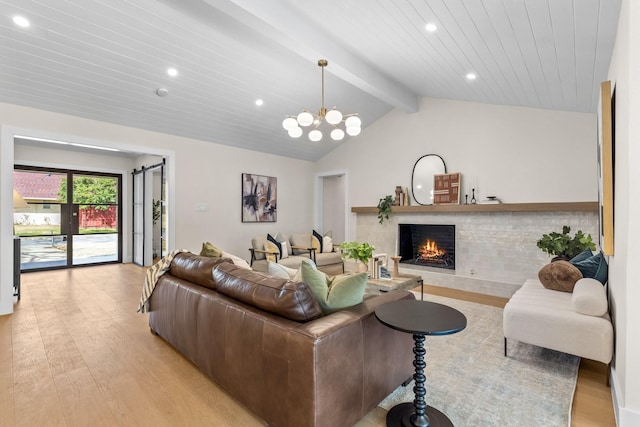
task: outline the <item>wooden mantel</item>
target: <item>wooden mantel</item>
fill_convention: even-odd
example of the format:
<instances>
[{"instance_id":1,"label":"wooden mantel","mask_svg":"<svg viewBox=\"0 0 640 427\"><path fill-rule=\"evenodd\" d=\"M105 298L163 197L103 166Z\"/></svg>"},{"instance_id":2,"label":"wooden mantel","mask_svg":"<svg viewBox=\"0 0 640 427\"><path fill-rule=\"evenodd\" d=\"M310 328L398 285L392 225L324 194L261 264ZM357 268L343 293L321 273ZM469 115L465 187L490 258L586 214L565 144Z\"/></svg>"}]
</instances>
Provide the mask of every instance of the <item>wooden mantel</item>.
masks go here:
<instances>
[{"instance_id":1,"label":"wooden mantel","mask_svg":"<svg viewBox=\"0 0 640 427\"><path fill-rule=\"evenodd\" d=\"M547 212L570 211L592 211L597 212L599 208L598 202L558 202L556 203L511 203L489 204L461 205L438 205L392 206L392 213L405 213L409 214L420 213L461 213L484 212ZM357 213L378 213L378 207L352 207L350 212Z\"/></svg>"}]
</instances>

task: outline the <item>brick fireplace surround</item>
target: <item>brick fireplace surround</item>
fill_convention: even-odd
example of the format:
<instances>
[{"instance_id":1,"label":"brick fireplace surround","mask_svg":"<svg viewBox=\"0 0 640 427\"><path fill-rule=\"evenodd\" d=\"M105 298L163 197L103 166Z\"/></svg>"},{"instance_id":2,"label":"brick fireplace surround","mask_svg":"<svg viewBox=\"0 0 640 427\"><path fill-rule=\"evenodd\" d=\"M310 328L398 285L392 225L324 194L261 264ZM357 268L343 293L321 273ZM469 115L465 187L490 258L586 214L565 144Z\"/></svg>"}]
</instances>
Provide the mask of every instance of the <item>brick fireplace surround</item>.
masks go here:
<instances>
[{"instance_id":1,"label":"brick fireplace surround","mask_svg":"<svg viewBox=\"0 0 640 427\"><path fill-rule=\"evenodd\" d=\"M351 211L357 213L356 239L374 244L376 253L396 254L398 224L454 224L456 228L456 270L452 271L429 267L400 265L400 272L422 275L425 284L433 285L508 298L528 279L537 277L538 270L551 260L535 245L542 235L554 231L561 231L563 225L570 225L572 234L579 230L591 235L598 248L598 207L596 202L580 203L520 204L490 206L481 205L467 206L456 206L448 209L442 206L414 206L395 208L388 221L378 224L376 207L354 207Z\"/></svg>"}]
</instances>

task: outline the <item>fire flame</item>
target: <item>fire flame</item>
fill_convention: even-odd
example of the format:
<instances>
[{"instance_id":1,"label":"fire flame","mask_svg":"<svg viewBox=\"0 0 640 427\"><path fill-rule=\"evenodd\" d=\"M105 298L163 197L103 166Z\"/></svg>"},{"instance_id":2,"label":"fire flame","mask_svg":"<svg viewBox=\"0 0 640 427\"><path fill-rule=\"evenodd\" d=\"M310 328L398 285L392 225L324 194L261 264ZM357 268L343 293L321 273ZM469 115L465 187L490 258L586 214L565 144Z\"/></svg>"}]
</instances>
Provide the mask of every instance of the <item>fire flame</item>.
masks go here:
<instances>
[{"instance_id":1,"label":"fire flame","mask_svg":"<svg viewBox=\"0 0 640 427\"><path fill-rule=\"evenodd\" d=\"M420 258L424 259L440 257L446 254L446 251L443 249L439 249L435 241L428 240L418 248L417 252Z\"/></svg>"}]
</instances>

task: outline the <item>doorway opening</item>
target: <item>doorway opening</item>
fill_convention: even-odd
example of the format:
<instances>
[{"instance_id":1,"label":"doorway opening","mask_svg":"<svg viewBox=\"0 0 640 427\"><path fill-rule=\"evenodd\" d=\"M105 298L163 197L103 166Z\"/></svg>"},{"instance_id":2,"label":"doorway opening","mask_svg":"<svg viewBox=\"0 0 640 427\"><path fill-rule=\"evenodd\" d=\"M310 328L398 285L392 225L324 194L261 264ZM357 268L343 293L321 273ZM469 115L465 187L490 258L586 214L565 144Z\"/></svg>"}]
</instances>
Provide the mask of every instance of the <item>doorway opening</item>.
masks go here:
<instances>
[{"instance_id":1,"label":"doorway opening","mask_svg":"<svg viewBox=\"0 0 640 427\"><path fill-rule=\"evenodd\" d=\"M122 176L117 174L15 165L14 170L14 202L13 221L14 235L20 238L20 271L31 271L118 262L122 262Z\"/></svg>"},{"instance_id":2,"label":"doorway opening","mask_svg":"<svg viewBox=\"0 0 640 427\"><path fill-rule=\"evenodd\" d=\"M147 266L152 264L168 253L167 244L167 190L165 169L166 165L165 158L162 162L149 166L143 166L139 169L134 169L132 173L133 197L133 262L141 266Z\"/></svg>"},{"instance_id":3,"label":"doorway opening","mask_svg":"<svg viewBox=\"0 0 640 427\"><path fill-rule=\"evenodd\" d=\"M340 243L346 240L348 236L348 202L347 198L348 178L347 171L333 171L316 175L316 186L315 190L316 198L316 208L314 226L314 230L320 230L324 234L331 232L334 243Z\"/></svg>"}]
</instances>

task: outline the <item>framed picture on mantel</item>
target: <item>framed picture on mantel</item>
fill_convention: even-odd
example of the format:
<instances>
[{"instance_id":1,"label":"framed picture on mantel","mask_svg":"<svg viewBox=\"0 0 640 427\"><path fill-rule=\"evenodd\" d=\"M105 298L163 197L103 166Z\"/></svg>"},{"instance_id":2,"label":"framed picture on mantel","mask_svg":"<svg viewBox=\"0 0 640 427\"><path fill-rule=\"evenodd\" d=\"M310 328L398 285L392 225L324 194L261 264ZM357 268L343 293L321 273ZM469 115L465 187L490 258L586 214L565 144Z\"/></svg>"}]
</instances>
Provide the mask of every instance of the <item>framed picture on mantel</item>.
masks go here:
<instances>
[{"instance_id":1,"label":"framed picture on mantel","mask_svg":"<svg viewBox=\"0 0 640 427\"><path fill-rule=\"evenodd\" d=\"M242 222L277 222L277 178L253 174L242 173Z\"/></svg>"},{"instance_id":2,"label":"framed picture on mantel","mask_svg":"<svg viewBox=\"0 0 640 427\"><path fill-rule=\"evenodd\" d=\"M434 175L433 205L460 204L460 183L461 173L448 173L446 174L438 174Z\"/></svg>"}]
</instances>

